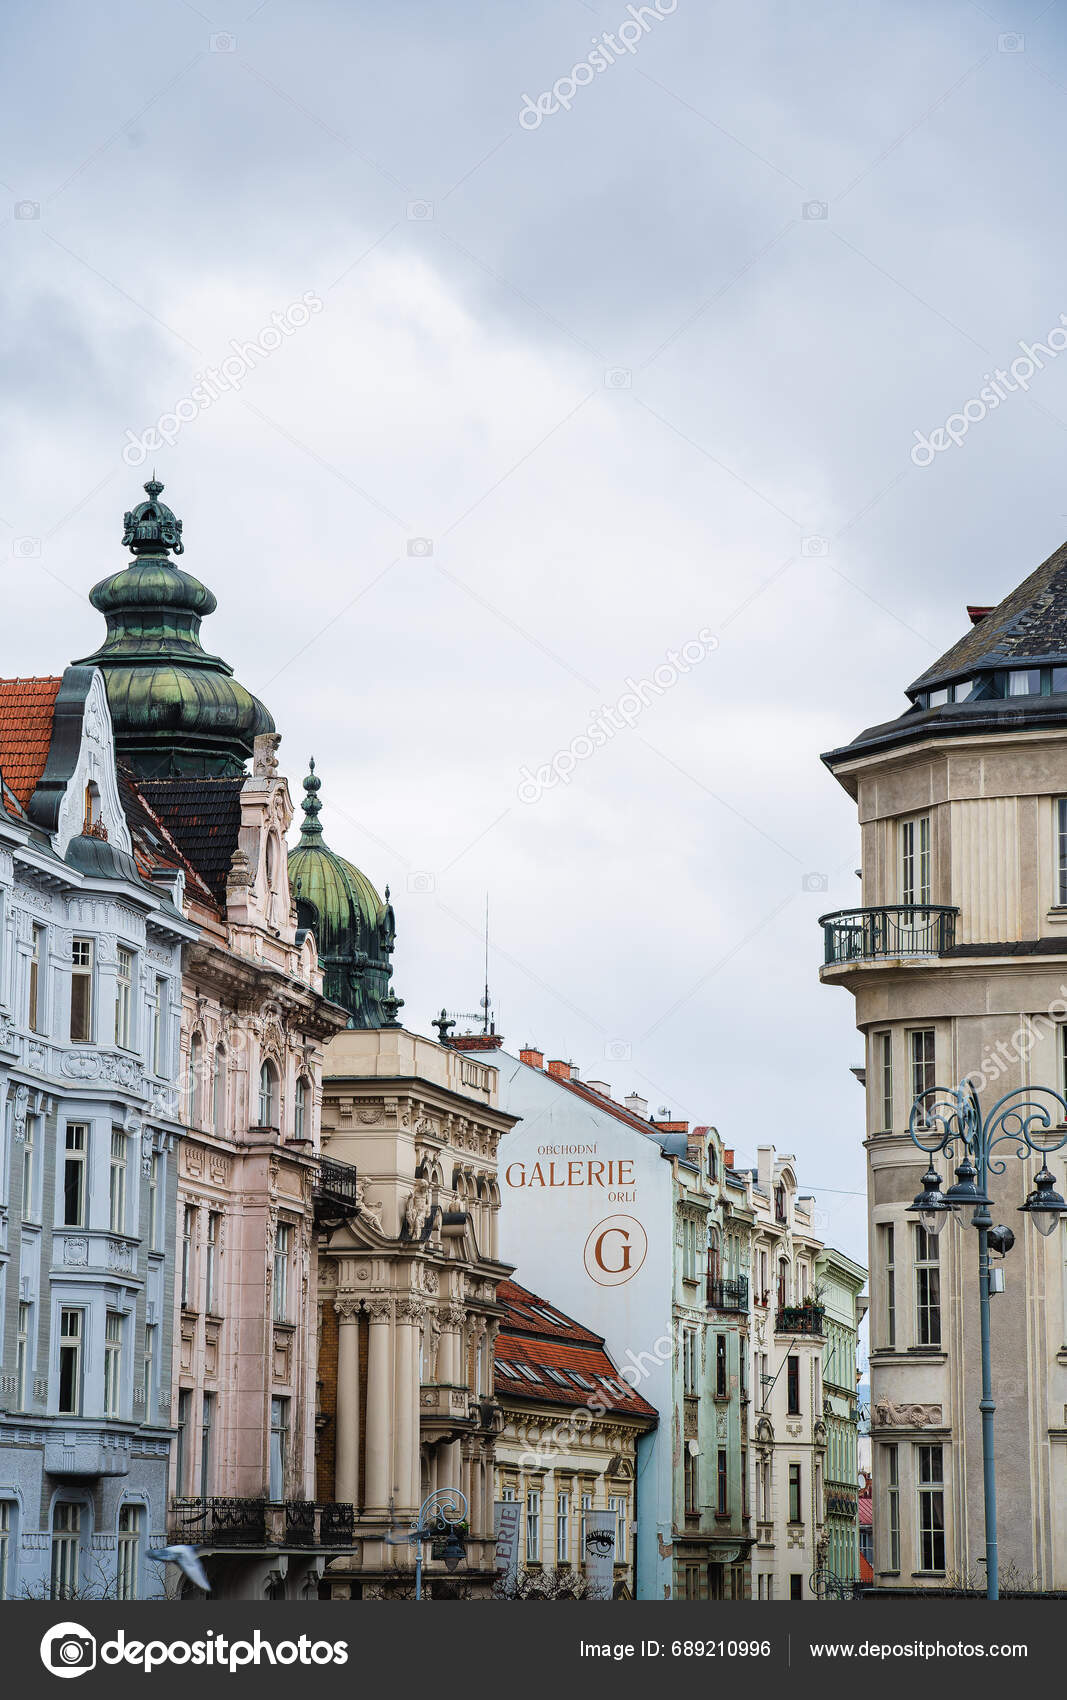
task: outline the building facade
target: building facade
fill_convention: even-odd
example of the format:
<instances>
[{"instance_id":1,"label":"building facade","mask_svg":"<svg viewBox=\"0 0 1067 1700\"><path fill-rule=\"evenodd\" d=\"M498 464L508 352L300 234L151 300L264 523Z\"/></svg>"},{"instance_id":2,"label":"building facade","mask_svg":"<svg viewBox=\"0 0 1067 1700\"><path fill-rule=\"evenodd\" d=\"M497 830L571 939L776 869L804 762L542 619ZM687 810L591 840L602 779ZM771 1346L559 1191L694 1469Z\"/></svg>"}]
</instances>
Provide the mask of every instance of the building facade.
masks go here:
<instances>
[{"instance_id":1,"label":"building facade","mask_svg":"<svg viewBox=\"0 0 1067 1700\"><path fill-rule=\"evenodd\" d=\"M972 628L909 688L907 711L823 758L857 805L861 832L862 904L824 919L824 981L852 992L866 1053L871 1299L871 1385L875 1586L886 1589L984 1586L977 1243L968 1227L930 1237L910 1209L927 1162L908 1136L912 1104L933 1088L974 1081L985 1109L1012 1089L1064 1091L1067 1080L1067 649L1067 546L1059 550L995 608L970 608ZM1012 1226L1017 1241L1004 1266L1006 1291L992 1300L991 1327L997 1391L1000 1562L1003 1587L1067 1588L1067 1228L1043 1238L1019 1209L1034 1183L1038 1161L1019 1163L1009 1150L1004 1173L992 1177L993 1218ZM1062 1193L1066 1168L1062 1151L1048 1158Z\"/></svg>"},{"instance_id":2,"label":"building facade","mask_svg":"<svg viewBox=\"0 0 1067 1700\"><path fill-rule=\"evenodd\" d=\"M649 1120L646 1102L635 1094L619 1103L605 1081L582 1082L574 1066L527 1047L516 1057L499 1052L502 1103L519 1121L501 1152L502 1247L530 1283L600 1332L621 1376L660 1414L658 1426L638 1439L637 1592L639 1599L745 1597L748 1591L745 1474L742 1469L747 1360L748 1285L743 1270L729 1271L722 1199L723 1152L715 1129Z\"/></svg>"},{"instance_id":3,"label":"building facade","mask_svg":"<svg viewBox=\"0 0 1067 1700\"><path fill-rule=\"evenodd\" d=\"M496 1448L496 1499L520 1506L514 1586L505 1577L497 1590L504 1595L535 1598L606 1597L595 1590L586 1554L590 1512L610 1512L614 1545L612 1598L634 1598L636 1589L637 1438L655 1425L657 1413L624 1381L605 1349L603 1338L511 1280L497 1288L504 1311L496 1341L495 1383L503 1424Z\"/></svg>"},{"instance_id":4,"label":"building facade","mask_svg":"<svg viewBox=\"0 0 1067 1700\"><path fill-rule=\"evenodd\" d=\"M815 1289L823 1314L824 1335L822 1377L826 1431L824 1547L821 1569L826 1589L852 1586L861 1580L859 1557L859 1467L858 1330L869 1305L865 1294L866 1270L839 1251L828 1247L817 1254L815 1265Z\"/></svg>"},{"instance_id":5,"label":"building facade","mask_svg":"<svg viewBox=\"0 0 1067 1700\"><path fill-rule=\"evenodd\" d=\"M182 949L197 933L180 912L184 874L137 843L124 816L103 677L91 667L72 667L61 678L0 681L0 1100L4 1105L0 1142L0 1598L148 1598L164 1594L163 1568L147 1560L147 1549L165 1539L170 1436L173 1244L179 1105L176 1092Z\"/></svg>"}]
</instances>

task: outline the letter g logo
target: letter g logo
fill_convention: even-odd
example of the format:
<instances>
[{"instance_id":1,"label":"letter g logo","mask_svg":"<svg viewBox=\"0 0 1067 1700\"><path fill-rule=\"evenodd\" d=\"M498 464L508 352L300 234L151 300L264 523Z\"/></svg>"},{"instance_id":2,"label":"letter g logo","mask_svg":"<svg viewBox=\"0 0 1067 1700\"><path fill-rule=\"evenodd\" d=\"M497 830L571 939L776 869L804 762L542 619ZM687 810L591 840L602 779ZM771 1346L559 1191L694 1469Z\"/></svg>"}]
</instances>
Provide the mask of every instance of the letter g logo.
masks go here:
<instances>
[{"instance_id":1,"label":"letter g logo","mask_svg":"<svg viewBox=\"0 0 1067 1700\"><path fill-rule=\"evenodd\" d=\"M618 1286L630 1280L642 1266L647 1253L647 1236L640 1222L628 1215L616 1215L603 1220L592 1229L585 1244L583 1259L586 1271L593 1281L602 1286Z\"/></svg>"}]
</instances>

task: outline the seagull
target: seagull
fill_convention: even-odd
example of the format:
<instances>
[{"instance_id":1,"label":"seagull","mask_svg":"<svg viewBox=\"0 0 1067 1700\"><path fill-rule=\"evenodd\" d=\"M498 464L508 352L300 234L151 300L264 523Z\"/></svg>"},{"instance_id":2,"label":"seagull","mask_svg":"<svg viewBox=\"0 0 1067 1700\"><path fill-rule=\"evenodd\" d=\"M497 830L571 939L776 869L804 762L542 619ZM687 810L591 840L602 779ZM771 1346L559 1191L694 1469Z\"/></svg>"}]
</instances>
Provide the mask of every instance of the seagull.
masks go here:
<instances>
[{"instance_id":1,"label":"seagull","mask_svg":"<svg viewBox=\"0 0 1067 1700\"><path fill-rule=\"evenodd\" d=\"M172 1545L162 1548L148 1551L147 1557L158 1563L176 1563L185 1577L204 1592L209 1594L211 1585L196 1548L188 1545Z\"/></svg>"}]
</instances>

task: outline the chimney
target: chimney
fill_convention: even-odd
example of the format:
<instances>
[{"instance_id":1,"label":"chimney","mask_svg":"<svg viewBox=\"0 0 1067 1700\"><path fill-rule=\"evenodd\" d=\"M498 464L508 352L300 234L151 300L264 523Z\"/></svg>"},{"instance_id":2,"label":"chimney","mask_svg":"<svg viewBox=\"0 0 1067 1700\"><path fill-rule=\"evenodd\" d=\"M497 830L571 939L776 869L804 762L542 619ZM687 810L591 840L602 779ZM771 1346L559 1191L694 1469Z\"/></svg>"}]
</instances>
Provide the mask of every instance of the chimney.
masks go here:
<instances>
[{"instance_id":1,"label":"chimney","mask_svg":"<svg viewBox=\"0 0 1067 1700\"><path fill-rule=\"evenodd\" d=\"M990 613L993 611L993 605L986 606L978 605L967 605L966 611L971 621L972 625L976 626Z\"/></svg>"},{"instance_id":2,"label":"chimney","mask_svg":"<svg viewBox=\"0 0 1067 1700\"><path fill-rule=\"evenodd\" d=\"M636 1093L633 1092L624 1099L624 1106L635 1115L646 1120L648 1107L647 1100Z\"/></svg>"},{"instance_id":3,"label":"chimney","mask_svg":"<svg viewBox=\"0 0 1067 1700\"><path fill-rule=\"evenodd\" d=\"M524 1047L519 1051L520 1061L526 1065L539 1070L543 1070L544 1064L544 1054L540 1051L530 1047Z\"/></svg>"},{"instance_id":4,"label":"chimney","mask_svg":"<svg viewBox=\"0 0 1067 1700\"><path fill-rule=\"evenodd\" d=\"M587 1087L610 1099L612 1096L612 1090L610 1084L603 1081L593 1080L589 1080L584 1083Z\"/></svg>"},{"instance_id":5,"label":"chimney","mask_svg":"<svg viewBox=\"0 0 1067 1700\"><path fill-rule=\"evenodd\" d=\"M657 1120L653 1118L653 1125L665 1133L675 1133L688 1134L689 1126L688 1121L674 1120Z\"/></svg>"},{"instance_id":6,"label":"chimney","mask_svg":"<svg viewBox=\"0 0 1067 1700\"><path fill-rule=\"evenodd\" d=\"M733 1169L735 1165L735 1153L733 1148L727 1148L723 1147L723 1161L726 1168Z\"/></svg>"},{"instance_id":7,"label":"chimney","mask_svg":"<svg viewBox=\"0 0 1067 1700\"><path fill-rule=\"evenodd\" d=\"M572 1064L570 1066L570 1079L577 1081L580 1077L579 1066Z\"/></svg>"},{"instance_id":8,"label":"chimney","mask_svg":"<svg viewBox=\"0 0 1067 1700\"><path fill-rule=\"evenodd\" d=\"M547 1071L552 1077L563 1080L569 1080L571 1076L571 1064L567 1061L560 1059L551 1059L547 1065Z\"/></svg>"},{"instance_id":9,"label":"chimney","mask_svg":"<svg viewBox=\"0 0 1067 1700\"><path fill-rule=\"evenodd\" d=\"M479 1051L491 1051L501 1048L503 1044L503 1037L493 1033L488 1034L471 1034L459 1036L450 1036L448 1041L449 1049L466 1052Z\"/></svg>"}]
</instances>

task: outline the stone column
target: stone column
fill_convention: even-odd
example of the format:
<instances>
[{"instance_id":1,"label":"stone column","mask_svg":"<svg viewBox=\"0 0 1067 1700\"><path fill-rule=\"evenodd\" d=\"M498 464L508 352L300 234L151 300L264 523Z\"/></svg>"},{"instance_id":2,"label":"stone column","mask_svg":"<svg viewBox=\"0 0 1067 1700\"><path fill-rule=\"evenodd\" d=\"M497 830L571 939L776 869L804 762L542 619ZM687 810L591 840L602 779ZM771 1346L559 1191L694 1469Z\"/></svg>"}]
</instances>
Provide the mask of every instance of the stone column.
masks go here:
<instances>
[{"instance_id":1,"label":"stone column","mask_svg":"<svg viewBox=\"0 0 1067 1700\"><path fill-rule=\"evenodd\" d=\"M393 1366L392 1359L393 1300L385 1297L374 1297L365 1302L370 1321L367 1382L366 1472L363 1504L367 1510L384 1511L388 1507L392 1490L393 1429L392 1424Z\"/></svg>"},{"instance_id":2,"label":"stone column","mask_svg":"<svg viewBox=\"0 0 1067 1700\"><path fill-rule=\"evenodd\" d=\"M360 1300L342 1297L335 1301L334 1308L338 1318L338 1351L335 1426L335 1499L341 1503L359 1504L359 1454L360 1446L359 1327Z\"/></svg>"},{"instance_id":3,"label":"stone column","mask_svg":"<svg viewBox=\"0 0 1067 1700\"><path fill-rule=\"evenodd\" d=\"M417 1371L418 1338L425 1310L424 1302L405 1298L398 1302L396 1312L395 1456L395 1484L398 1508L416 1510L420 1502L421 1477L419 1443L419 1395Z\"/></svg>"}]
</instances>

